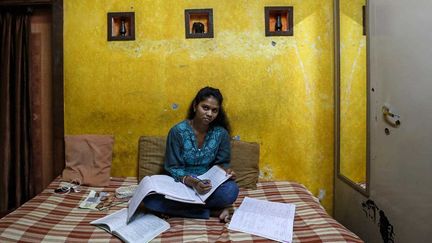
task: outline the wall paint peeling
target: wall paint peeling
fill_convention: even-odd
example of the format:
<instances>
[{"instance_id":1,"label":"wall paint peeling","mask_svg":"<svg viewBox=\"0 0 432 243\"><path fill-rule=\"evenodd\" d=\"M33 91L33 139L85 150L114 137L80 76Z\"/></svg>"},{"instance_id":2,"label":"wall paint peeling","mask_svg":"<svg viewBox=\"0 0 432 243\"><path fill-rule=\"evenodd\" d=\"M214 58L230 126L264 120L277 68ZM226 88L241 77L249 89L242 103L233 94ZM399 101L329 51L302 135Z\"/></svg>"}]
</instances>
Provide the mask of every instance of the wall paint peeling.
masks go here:
<instances>
[{"instance_id":1,"label":"wall paint peeling","mask_svg":"<svg viewBox=\"0 0 432 243\"><path fill-rule=\"evenodd\" d=\"M224 0L158 0L154 1L110 0L65 0L64 44L65 48L65 134L111 134L115 135L114 158L112 168L112 176L135 176L137 169L137 143L140 135L166 135L170 127L184 118L189 103L199 88L208 85L220 88L225 96L225 106L233 128L232 134L240 136L242 140L258 142L261 146L260 167L264 179L297 181L305 185L316 195L321 187L328 191L322 205L331 213L333 185L333 1L275 0L270 1ZM264 37L264 6L287 6L294 6L294 37ZM213 8L215 37L211 39L185 39L184 28L184 9ZM106 12L116 12L135 11L136 41L106 42ZM177 110L172 107L173 103L178 105Z\"/></svg>"}]
</instances>

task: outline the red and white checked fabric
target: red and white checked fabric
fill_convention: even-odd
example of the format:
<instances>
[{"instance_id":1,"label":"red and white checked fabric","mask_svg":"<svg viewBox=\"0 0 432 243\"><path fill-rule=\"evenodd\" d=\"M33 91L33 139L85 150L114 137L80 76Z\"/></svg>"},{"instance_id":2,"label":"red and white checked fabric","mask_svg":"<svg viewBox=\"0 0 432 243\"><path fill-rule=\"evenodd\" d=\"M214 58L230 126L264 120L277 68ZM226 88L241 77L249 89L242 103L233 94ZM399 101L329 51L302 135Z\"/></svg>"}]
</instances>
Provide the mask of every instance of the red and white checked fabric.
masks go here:
<instances>
[{"instance_id":1,"label":"red and white checked fabric","mask_svg":"<svg viewBox=\"0 0 432 243\"><path fill-rule=\"evenodd\" d=\"M60 182L59 178L53 181L43 192L0 220L0 242L84 242L88 241L95 242L120 242L119 239L99 228L88 223L92 221L125 207L126 203L113 207L108 211L94 211L78 208L80 201L84 199L90 190L106 191L114 193L117 187L137 184L136 178L129 177L127 178L112 178L110 186L103 188L96 188L82 187L81 192L58 195L53 193L54 189L58 187ZM238 207L245 196L277 202L296 203L293 242L364 242L354 234L329 216L316 199L304 186L297 183L283 181L277 182L259 182L256 190L248 190L242 189L234 207ZM208 220L176 218L170 218L168 221L172 227L152 241L155 242L268 242L272 240L244 233L227 230L228 224L220 223L216 217Z\"/></svg>"}]
</instances>

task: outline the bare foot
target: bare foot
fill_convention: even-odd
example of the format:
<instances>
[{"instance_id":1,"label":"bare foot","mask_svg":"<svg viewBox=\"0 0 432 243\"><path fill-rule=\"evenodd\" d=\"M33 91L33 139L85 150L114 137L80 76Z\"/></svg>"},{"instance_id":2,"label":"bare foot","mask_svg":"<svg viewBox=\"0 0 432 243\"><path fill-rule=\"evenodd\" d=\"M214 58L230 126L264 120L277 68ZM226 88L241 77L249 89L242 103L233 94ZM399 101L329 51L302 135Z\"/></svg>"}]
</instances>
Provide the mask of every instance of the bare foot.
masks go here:
<instances>
[{"instance_id":1,"label":"bare foot","mask_svg":"<svg viewBox=\"0 0 432 243\"><path fill-rule=\"evenodd\" d=\"M231 217L230 210L232 208L224 208L220 214L219 217L220 221L223 222L228 223L230 221Z\"/></svg>"},{"instance_id":2,"label":"bare foot","mask_svg":"<svg viewBox=\"0 0 432 243\"><path fill-rule=\"evenodd\" d=\"M214 209L210 211L210 216L213 217L218 217L220 221L221 222L226 223L230 221L231 219L232 213L233 215L234 210L233 206L228 206L228 207L220 209Z\"/></svg>"}]
</instances>

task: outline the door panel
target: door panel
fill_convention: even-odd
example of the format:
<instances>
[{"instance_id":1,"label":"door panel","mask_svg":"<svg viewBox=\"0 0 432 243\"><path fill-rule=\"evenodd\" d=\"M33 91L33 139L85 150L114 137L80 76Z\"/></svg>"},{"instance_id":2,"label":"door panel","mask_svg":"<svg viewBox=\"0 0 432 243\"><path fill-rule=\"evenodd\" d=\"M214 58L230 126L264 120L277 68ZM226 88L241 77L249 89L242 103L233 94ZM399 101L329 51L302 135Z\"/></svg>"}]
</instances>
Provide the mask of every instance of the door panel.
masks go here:
<instances>
[{"instance_id":1,"label":"door panel","mask_svg":"<svg viewBox=\"0 0 432 243\"><path fill-rule=\"evenodd\" d=\"M34 8L30 18L31 28L30 39L29 43L30 47L30 75L31 97L32 125L32 156L34 180L38 182L33 184L36 193L40 192L54 179L52 151L53 149L53 116L52 78L52 44L51 40L52 16L51 11L49 7L42 7L38 8Z\"/></svg>"},{"instance_id":2,"label":"door panel","mask_svg":"<svg viewBox=\"0 0 432 243\"><path fill-rule=\"evenodd\" d=\"M335 188L335 218L359 235L366 242L385 242L380 232L379 216L373 221L361 205L368 199L373 200L378 209L383 211L394 231L394 242L429 242L431 227L429 222L432 217L432 191L430 187L432 183L432 129L430 125L432 118L432 67L431 63L432 49L430 45L432 38L430 9L432 9L432 1L425 0L412 2L401 0L375 0L369 2L369 10L370 78L370 121L370 198L365 198L336 177ZM393 117L400 120L400 126L396 127L387 122L383 113L383 106L389 107L391 112L400 116Z\"/></svg>"}]
</instances>

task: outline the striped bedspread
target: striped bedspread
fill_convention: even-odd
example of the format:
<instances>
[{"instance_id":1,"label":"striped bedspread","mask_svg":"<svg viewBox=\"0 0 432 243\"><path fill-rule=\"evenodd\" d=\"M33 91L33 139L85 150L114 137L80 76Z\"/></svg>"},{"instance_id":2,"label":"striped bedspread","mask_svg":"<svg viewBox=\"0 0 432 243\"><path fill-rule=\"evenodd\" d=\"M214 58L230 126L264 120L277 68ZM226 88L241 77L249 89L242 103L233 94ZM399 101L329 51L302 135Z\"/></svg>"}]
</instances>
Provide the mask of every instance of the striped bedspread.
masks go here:
<instances>
[{"instance_id":1,"label":"striped bedspread","mask_svg":"<svg viewBox=\"0 0 432 243\"><path fill-rule=\"evenodd\" d=\"M56 179L43 192L0 220L0 242L87 242L120 242L120 240L101 229L88 224L92 221L127 206L126 203L113 207L108 211L92 211L78 208L80 201L84 199L91 189L102 191L114 192L117 187L137 184L136 178L130 177L126 178L112 178L110 186L103 188L96 188L82 187L80 192L71 193L64 195L59 195L52 193L59 185L61 179ZM293 242L364 242L355 235L329 216L321 206L316 198L303 186L297 183L282 181L278 182L260 182L256 190L241 190L240 195L235 204L237 208L245 196L271 201L291 203L296 204ZM167 220L171 226L169 230L155 238L152 242L269 242L270 240L245 233L231 231L227 228L229 224L220 223L216 217L208 220L175 218L171 218Z\"/></svg>"}]
</instances>

